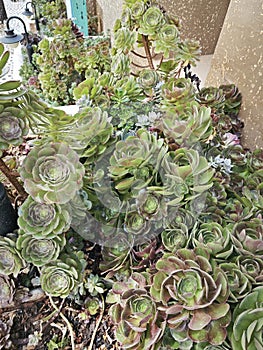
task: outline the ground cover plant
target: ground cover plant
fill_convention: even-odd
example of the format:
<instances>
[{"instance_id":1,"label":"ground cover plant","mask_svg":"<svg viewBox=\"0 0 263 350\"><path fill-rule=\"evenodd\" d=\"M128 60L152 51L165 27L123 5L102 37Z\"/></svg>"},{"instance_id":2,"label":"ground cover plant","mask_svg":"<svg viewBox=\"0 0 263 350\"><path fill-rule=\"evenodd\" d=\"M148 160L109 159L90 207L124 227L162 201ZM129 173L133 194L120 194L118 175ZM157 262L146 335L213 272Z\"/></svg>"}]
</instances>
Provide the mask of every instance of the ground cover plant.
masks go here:
<instances>
[{"instance_id":1,"label":"ground cover plant","mask_svg":"<svg viewBox=\"0 0 263 350\"><path fill-rule=\"evenodd\" d=\"M21 306L35 302L33 331L25 327L21 348L50 349L107 349L159 350L173 349L216 350L256 350L262 347L263 262L262 179L263 150L250 151L242 147L240 140L243 125L238 116L242 100L241 94L234 84L199 89L199 79L192 74L189 65L194 65L200 52L197 42L180 39L180 20L169 17L165 11L152 1L125 0L122 18L114 25L115 40L109 56L95 50L90 56L85 78L74 90L74 95L81 109L74 117L48 106L31 91L24 89L18 81L0 84L0 126L1 167L18 195L15 202L18 208L18 230L0 237L0 301L3 318L10 317L8 322L1 321L0 345L4 348L19 348L11 331L17 323ZM19 148L20 157L14 159L12 150Z\"/></svg>"}]
</instances>

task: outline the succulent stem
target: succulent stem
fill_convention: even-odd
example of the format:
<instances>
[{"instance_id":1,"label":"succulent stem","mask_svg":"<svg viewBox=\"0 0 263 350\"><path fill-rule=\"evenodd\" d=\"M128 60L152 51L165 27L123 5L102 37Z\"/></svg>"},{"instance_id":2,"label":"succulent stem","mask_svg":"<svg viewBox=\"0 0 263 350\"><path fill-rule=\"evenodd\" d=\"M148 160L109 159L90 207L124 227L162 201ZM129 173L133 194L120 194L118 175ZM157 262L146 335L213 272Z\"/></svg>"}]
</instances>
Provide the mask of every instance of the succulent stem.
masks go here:
<instances>
[{"instance_id":1,"label":"succulent stem","mask_svg":"<svg viewBox=\"0 0 263 350\"><path fill-rule=\"evenodd\" d=\"M28 195L25 191L23 187L18 181L16 177L8 167L2 158L0 158L0 170L6 177L9 181L15 188L19 194L24 200Z\"/></svg>"},{"instance_id":2,"label":"succulent stem","mask_svg":"<svg viewBox=\"0 0 263 350\"><path fill-rule=\"evenodd\" d=\"M146 55L150 68L154 70L155 69L154 66L151 54L150 52L149 43L148 37L144 35L142 35L142 39Z\"/></svg>"}]
</instances>

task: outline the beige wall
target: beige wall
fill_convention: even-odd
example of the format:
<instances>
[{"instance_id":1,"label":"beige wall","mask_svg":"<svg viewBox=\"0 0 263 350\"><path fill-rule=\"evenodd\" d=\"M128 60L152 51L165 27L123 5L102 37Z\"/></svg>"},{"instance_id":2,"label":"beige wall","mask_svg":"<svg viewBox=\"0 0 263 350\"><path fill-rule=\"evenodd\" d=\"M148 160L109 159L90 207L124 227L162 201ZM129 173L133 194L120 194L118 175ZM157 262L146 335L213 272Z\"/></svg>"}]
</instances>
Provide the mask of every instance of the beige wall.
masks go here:
<instances>
[{"instance_id":1,"label":"beige wall","mask_svg":"<svg viewBox=\"0 0 263 350\"><path fill-rule=\"evenodd\" d=\"M206 81L206 86L211 85L217 86L223 83L235 83L239 88L243 96L243 105L240 117L245 123L243 142L248 147L253 148L258 147L263 148L263 106L262 83L262 55L263 51L262 24L262 0L231 0L223 28L221 32L212 62L210 71Z\"/></svg>"},{"instance_id":2,"label":"beige wall","mask_svg":"<svg viewBox=\"0 0 263 350\"><path fill-rule=\"evenodd\" d=\"M202 53L205 55L213 53L221 30L230 0L158 0L159 4L171 15L176 15L181 19L182 27L181 33L183 38L199 39L202 49ZM112 29L113 26L116 19L120 17L122 8L123 0L97 0L100 16L101 14L103 25L103 30Z\"/></svg>"}]
</instances>

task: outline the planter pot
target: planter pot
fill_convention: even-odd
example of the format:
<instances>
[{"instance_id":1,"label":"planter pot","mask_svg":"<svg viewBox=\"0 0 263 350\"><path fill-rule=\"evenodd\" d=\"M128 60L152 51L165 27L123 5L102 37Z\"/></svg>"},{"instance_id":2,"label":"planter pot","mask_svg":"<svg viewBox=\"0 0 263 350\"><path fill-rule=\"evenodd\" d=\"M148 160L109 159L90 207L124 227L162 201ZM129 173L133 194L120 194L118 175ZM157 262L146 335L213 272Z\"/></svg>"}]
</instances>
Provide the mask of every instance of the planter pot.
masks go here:
<instances>
[{"instance_id":1,"label":"planter pot","mask_svg":"<svg viewBox=\"0 0 263 350\"><path fill-rule=\"evenodd\" d=\"M0 183L0 235L5 235L5 234L13 232L14 230L18 228L17 223L17 214L12 205L9 198L8 197L5 189L2 183Z\"/></svg>"}]
</instances>

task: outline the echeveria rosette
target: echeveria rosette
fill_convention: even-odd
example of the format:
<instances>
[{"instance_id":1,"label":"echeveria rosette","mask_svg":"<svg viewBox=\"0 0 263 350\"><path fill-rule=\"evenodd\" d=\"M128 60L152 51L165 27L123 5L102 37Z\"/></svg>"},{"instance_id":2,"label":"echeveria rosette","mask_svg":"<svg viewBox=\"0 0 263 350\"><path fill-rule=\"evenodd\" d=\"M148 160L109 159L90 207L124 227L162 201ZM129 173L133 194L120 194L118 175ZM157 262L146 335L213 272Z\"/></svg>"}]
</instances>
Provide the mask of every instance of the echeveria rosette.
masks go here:
<instances>
[{"instance_id":1,"label":"echeveria rosette","mask_svg":"<svg viewBox=\"0 0 263 350\"><path fill-rule=\"evenodd\" d=\"M168 113L164 115L159 124L158 127L164 134L166 138L171 139L177 144L182 147L186 146L190 148L192 144L193 145L199 142L206 142L213 133L212 122L210 115L211 111L210 108L202 107L198 109L197 106L193 106L192 113L191 112L186 120L180 119L180 114L178 115L175 113Z\"/></svg>"},{"instance_id":2,"label":"echeveria rosette","mask_svg":"<svg viewBox=\"0 0 263 350\"><path fill-rule=\"evenodd\" d=\"M145 0L133 1L134 2L131 6L131 14L132 18L136 20L140 19L145 12L147 8Z\"/></svg>"},{"instance_id":3,"label":"echeveria rosette","mask_svg":"<svg viewBox=\"0 0 263 350\"><path fill-rule=\"evenodd\" d=\"M157 33L158 33L165 23L166 22L165 17L161 10L157 7L153 6L148 8L141 18L140 17L139 24L138 33L139 33L146 36L150 36L151 38L155 38Z\"/></svg>"},{"instance_id":4,"label":"echeveria rosette","mask_svg":"<svg viewBox=\"0 0 263 350\"><path fill-rule=\"evenodd\" d=\"M230 334L231 346L231 350L258 350L263 348L263 335L262 331L263 309L263 287L261 286L256 288L249 294L238 304L234 310L232 320L231 326L228 330Z\"/></svg>"},{"instance_id":5,"label":"echeveria rosette","mask_svg":"<svg viewBox=\"0 0 263 350\"><path fill-rule=\"evenodd\" d=\"M23 234L18 237L16 244L17 249L20 251L21 255L24 259L26 261L36 266L42 266L49 263L49 262L57 259L61 251L64 247L66 243L65 235L62 234L51 239L49 238L36 238L29 234Z\"/></svg>"},{"instance_id":6,"label":"echeveria rosette","mask_svg":"<svg viewBox=\"0 0 263 350\"><path fill-rule=\"evenodd\" d=\"M252 255L256 257L263 257L263 226L262 217L261 216L254 218L252 218L248 221L243 221L239 222L234 226L232 236L232 240L236 250L238 254L247 255Z\"/></svg>"},{"instance_id":7,"label":"echeveria rosette","mask_svg":"<svg viewBox=\"0 0 263 350\"><path fill-rule=\"evenodd\" d=\"M42 289L49 295L57 297L65 298L77 288L81 281L82 267L79 259L75 254L73 257L65 254L59 257L60 258L45 265L41 268L40 281Z\"/></svg>"},{"instance_id":8,"label":"echeveria rosette","mask_svg":"<svg viewBox=\"0 0 263 350\"><path fill-rule=\"evenodd\" d=\"M177 26L173 24L165 24L160 30L157 35L156 39L154 42L154 49L155 53L163 53L163 54L165 58L169 58L170 53L171 51L176 49L178 44L179 38L179 32Z\"/></svg>"},{"instance_id":9,"label":"echeveria rosette","mask_svg":"<svg viewBox=\"0 0 263 350\"><path fill-rule=\"evenodd\" d=\"M123 222L124 227L124 231L130 234L136 238L142 239L144 236L148 234L150 230L153 230L153 226L152 226L150 221L149 221L142 215L136 210L128 210L125 216L124 223Z\"/></svg>"},{"instance_id":10,"label":"echeveria rosette","mask_svg":"<svg viewBox=\"0 0 263 350\"><path fill-rule=\"evenodd\" d=\"M117 339L121 344L123 349L142 350L155 350L155 345L161 338L164 330L165 322L158 311L155 303L146 289L146 281L142 274L134 273L126 283L115 283L113 286L113 292L119 296L119 302L111 307L110 312L113 321L117 326L115 333Z\"/></svg>"},{"instance_id":11,"label":"echeveria rosette","mask_svg":"<svg viewBox=\"0 0 263 350\"><path fill-rule=\"evenodd\" d=\"M15 285L13 280L7 276L3 275L0 275L0 308L7 307L12 302L14 294L15 289Z\"/></svg>"},{"instance_id":12,"label":"echeveria rosette","mask_svg":"<svg viewBox=\"0 0 263 350\"><path fill-rule=\"evenodd\" d=\"M209 165L205 157L200 156L198 152L192 149L189 150L184 148L180 148L174 152L170 152L165 155L162 162L161 175L163 182L163 187L154 187L155 191L159 190L164 195L169 197L168 205L178 205L194 199L196 198L209 189L212 185L214 171Z\"/></svg>"},{"instance_id":13,"label":"echeveria rosette","mask_svg":"<svg viewBox=\"0 0 263 350\"><path fill-rule=\"evenodd\" d=\"M180 249L174 254L165 254L157 261L156 266L157 272L153 277L152 284L150 292L155 301L162 304L159 309L164 310L168 317L168 326L178 332L178 337L180 334L183 340L186 337L194 342L208 342L213 345L218 345L222 344L226 337L226 328L230 321L229 306L226 302L229 295L227 280L223 272L215 263L209 261L210 257L208 253L204 250L197 251L184 248L186 249Z\"/></svg>"},{"instance_id":14,"label":"echeveria rosette","mask_svg":"<svg viewBox=\"0 0 263 350\"><path fill-rule=\"evenodd\" d=\"M110 163L109 172L115 183L115 188L121 193L127 193L130 189L137 190L147 187L147 186L157 174L163 157L167 150L163 139L157 139L156 135L142 129L138 131L137 136L129 136L123 141L117 141L114 152L110 159Z\"/></svg>"},{"instance_id":15,"label":"echeveria rosette","mask_svg":"<svg viewBox=\"0 0 263 350\"><path fill-rule=\"evenodd\" d=\"M60 142L62 143L53 143L37 146L32 149L25 159L20 170L20 176L24 182L24 186L26 190L31 196L35 200L39 202L62 204L64 204L71 200L82 186L82 179L84 175L84 166L79 162L79 158L76 152L69 147L66 143Z\"/></svg>"},{"instance_id":16,"label":"echeveria rosette","mask_svg":"<svg viewBox=\"0 0 263 350\"><path fill-rule=\"evenodd\" d=\"M45 238L49 239L57 236L63 232L65 232L70 228L71 218L68 211L64 207L57 204L40 203L35 201L30 195L25 201L19 208L18 214L19 212L18 224L20 228L20 234L30 234L36 238Z\"/></svg>"},{"instance_id":17,"label":"echeveria rosette","mask_svg":"<svg viewBox=\"0 0 263 350\"><path fill-rule=\"evenodd\" d=\"M20 145L23 141L23 137L27 135L28 131L29 131L26 119L24 113L21 108L13 107L6 107L1 111L0 116L0 149L7 149L11 145Z\"/></svg>"},{"instance_id":18,"label":"echeveria rosette","mask_svg":"<svg viewBox=\"0 0 263 350\"><path fill-rule=\"evenodd\" d=\"M16 247L16 243L13 239L6 237L4 237L0 236L0 274L5 275L9 275L13 274L14 277L17 277L22 268L26 266L25 262L21 256L20 252L18 251Z\"/></svg>"},{"instance_id":19,"label":"echeveria rosette","mask_svg":"<svg viewBox=\"0 0 263 350\"><path fill-rule=\"evenodd\" d=\"M158 221L164 219L167 215L167 205L164 197L161 195L157 193L150 191L146 189L141 189L136 197L136 206L138 210L139 213L148 220Z\"/></svg>"},{"instance_id":20,"label":"echeveria rosette","mask_svg":"<svg viewBox=\"0 0 263 350\"><path fill-rule=\"evenodd\" d=\"M175 252L179 249L184 248L187 246L189 239L189 233L188 226L182 223L178 223L180 224L170 224L169 227L165 228L161 235L162 242L165 248L166 249L171 252Z\"/></svg>"},{"instance_id":21,"label":"echeveria rosette","mask_svg":"<svg viewBox=\"0 0 263 350\"><path fill-rule=\"evenodd\" d=\"M125 27L121 27L118 31L114 33L114 47L121 52L123 52L127 54L132 49L136 42L137 38L137 33L135 32L130 31L129 29Z\"/></svg>"},{"instance_id":22,"label":"echeveria rosette","mask_svg":"<svg viewBox=\"0 0 263 350\"><path fill-rule=\"evenodd\" d=\"M232 254L233 250L233 245L231 239L231 229L226 226L222 227L219 223L215 222L210 222L208 223L203 223L195 228L192 232L191 243L196 247L208 250L211 255L219 259L226 259Z\"/></svg>"}]
</instances>

